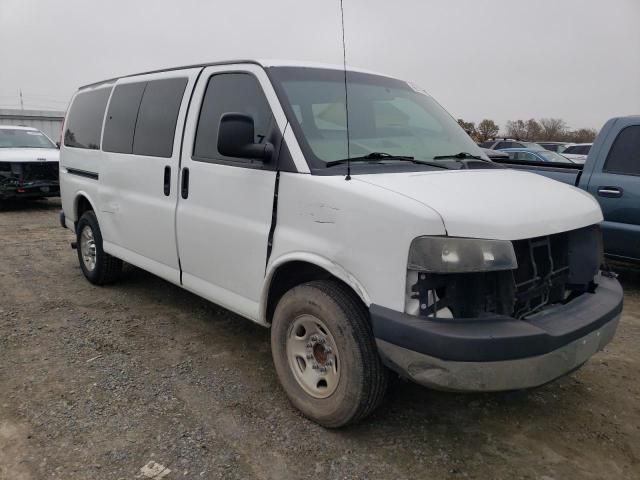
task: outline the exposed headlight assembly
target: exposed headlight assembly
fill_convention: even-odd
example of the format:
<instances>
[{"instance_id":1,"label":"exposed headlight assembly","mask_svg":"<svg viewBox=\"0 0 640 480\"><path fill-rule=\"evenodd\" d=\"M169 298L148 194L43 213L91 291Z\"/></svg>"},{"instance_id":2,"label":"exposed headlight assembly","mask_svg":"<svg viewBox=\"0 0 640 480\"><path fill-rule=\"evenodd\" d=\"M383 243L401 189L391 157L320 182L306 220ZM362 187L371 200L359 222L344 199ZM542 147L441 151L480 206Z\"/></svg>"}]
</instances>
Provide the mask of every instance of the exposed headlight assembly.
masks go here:
<instances>
[{"instance_id":1,"label":"exposed headlight assembly","mask_svg":"<svg viewBox=\"0 0 640 480\"><path fill-rule=\"evenodd\" d=\"M512 242L501 240L493 240L447 237L432 237L424 236L415 238L412 242L409 254L408 269L425 272L440 273L455 273L509 270L517 269L517 261Z\"/></svg>"}]
</instances>

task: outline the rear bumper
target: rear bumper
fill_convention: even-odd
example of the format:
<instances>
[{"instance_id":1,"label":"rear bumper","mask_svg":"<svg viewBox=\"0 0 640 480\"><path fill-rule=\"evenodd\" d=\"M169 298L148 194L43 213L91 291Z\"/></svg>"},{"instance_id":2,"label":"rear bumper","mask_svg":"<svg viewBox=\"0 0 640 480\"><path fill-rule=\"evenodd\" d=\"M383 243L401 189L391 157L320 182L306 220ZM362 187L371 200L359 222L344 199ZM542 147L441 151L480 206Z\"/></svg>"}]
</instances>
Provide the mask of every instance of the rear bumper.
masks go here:
<instances>
[{"instance_id":1,"label":"rear bumper","mask_svg":"<svg viewBox=\"0 0 640 480\"><path fill-rule=\"evenodd\" d=\"M524 320L502 317L467 319L440 319L432 320L411 316L373 305L370 310L374 333L379 351L386 365L401 374L425 386L454 391L496 391L535 387L551 381L576 369L607 344L614 336L622 309L623 292L616 279L599 276L596 293L582 295L568 304L553 306Z\"/></svg>"}]
</instances>

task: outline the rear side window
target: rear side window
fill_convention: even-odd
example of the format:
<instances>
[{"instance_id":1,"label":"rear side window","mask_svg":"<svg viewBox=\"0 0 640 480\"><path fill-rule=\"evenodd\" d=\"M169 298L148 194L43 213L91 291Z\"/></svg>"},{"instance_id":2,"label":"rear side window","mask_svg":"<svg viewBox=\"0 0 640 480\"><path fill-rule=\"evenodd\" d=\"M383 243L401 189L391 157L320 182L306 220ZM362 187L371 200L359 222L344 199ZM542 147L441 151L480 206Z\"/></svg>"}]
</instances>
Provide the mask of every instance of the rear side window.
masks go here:
<instances>
[{"instance_id":1,"label":"rear side window","mask_svg":"<svg viewBox=\"0 0 640 480\"><path fill-rule=\"evenodd\" d=\"M486 141L478 144L480 147L487 148L491 148L491 147L494 143L494 141Z\"/></svg>"},{"instance_id":2,"label":"rear side window","mask_svg":"<svg viewBox=\"0 0 640 480\"><path fill-rule=\"evenodd\" d=\"M640 125L625 127L619 134L613 144L606 161L604 170L608 172L632 175L640 175Z\"/></svg>"},{"instance_id":3,"label":"rear side window","mask_svg":"<svg viewBox=\"0 0 640 480\"><path fill-rule=\"evenodd\" d=\"M116 86L110 101L104 129L103 144L103 150L110 152L131 154L133 149L134 132L136 121L141 100L147 83L145 82L139 82L137 83L125 84Z\"/></svg>"},{"instance_id":4,"label":"rear side window","mask_svg":"<svg viewBox=\"0 0 640 480\"><path fill-rule=\"evenodd\" d=\"M143 94L136 121L133 145L133 153L139 155L166 157L172 157L175 131L179 111L187 82L187 78L173 78L169 79L156 80L148 82Z\"/></svg>"},{"instance_id":5,"label":"rear side window","mask_svg":"<svg viewBox=\"0 0 640 480\"><path fill-rule=\"evenodd\" d=\"M200 113L196 134L193 158L199 161L224 160L235 162L244 161L241 159L225 157L219 153L217 148L218 130L221 116L226 113L233 112L240 112L251 116L254 120L255 143L263 143L269 135L275 123L270 108L259 83L255 77L249 74L242 73L217 74L210 78L207 86Z\"/></svg>"},{"instance_id":6,"label":"rear side window","mask_svg":"<svg viewBox=\"0 0 640 480\"><path fill-rule=\"evenodd\" d=\"M102 131L102 127L106 105L112 88L110 87L77 94L70 109L64 134L64 146L89 149L100 149L100 139Z\"/></svg>"}]
</instances>

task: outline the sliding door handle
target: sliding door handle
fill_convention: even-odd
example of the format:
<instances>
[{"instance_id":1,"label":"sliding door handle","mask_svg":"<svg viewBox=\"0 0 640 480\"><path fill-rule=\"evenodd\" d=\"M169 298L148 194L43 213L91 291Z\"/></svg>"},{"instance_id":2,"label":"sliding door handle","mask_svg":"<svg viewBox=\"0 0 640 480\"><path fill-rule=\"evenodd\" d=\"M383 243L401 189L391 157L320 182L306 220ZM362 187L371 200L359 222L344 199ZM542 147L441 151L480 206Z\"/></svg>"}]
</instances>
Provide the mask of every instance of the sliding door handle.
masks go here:
<instances>
[{"instance_id":1,"label":"sliding door handle","mask_svg":"<svg viewBox=\"0 0 640 480\"><path fill-rule=\"evenodd\" d=\"M171 167L169 166L165 166L164 171L164 193L165 197L170 195L171 187Z\"/></svg>"},{"instance_id":2,"label":"sliding door handle","mask_svg":"<svg viewBox=\"0 0 640 480\"><path fill-rule=\"evenodd\" d=\"M189 194L189 169L185 167L182 171L181 193L181 195L183 199L187 199Z\"/></svg>"},{"instance_id":3,"label":"sliding door handle","mask_svg":"<svg viewBox=\"0 0 640 480\"><path fill-rule=\"evenodd\" d=\"M623 189L619 187L611 186L600 186L597 191L599 196L610 198L617 198L622 197L623 193Z\"/></svg>"}]
</instances>

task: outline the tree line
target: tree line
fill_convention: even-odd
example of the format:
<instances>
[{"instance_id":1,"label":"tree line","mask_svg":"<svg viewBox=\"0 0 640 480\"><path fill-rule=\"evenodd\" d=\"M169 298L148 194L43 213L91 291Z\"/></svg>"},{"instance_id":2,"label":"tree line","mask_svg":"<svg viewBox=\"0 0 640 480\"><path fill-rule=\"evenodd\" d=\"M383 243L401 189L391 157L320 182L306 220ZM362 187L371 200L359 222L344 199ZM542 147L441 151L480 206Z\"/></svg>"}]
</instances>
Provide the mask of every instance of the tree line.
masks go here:
<instances>
[{"instance_id":1,"label":"tree line","mask_svg":"<svg viewBox=\"0 0 640 480\"><path fill-rule=\"evenodd\" d=\"M559 118L543 118L538 120L534 119L524 120L510 120L506 122L505 133L501 136L526 141L558 141L574 143L592 143L598 133L597 129L583 128L572 130L565 121ZM476 122L467 122L462 119L457 119L458 123L466 130L475 141L482 142L500 136L500 127L493 120L484 119L476 125Z\"/></svg>"}]
</instances>

